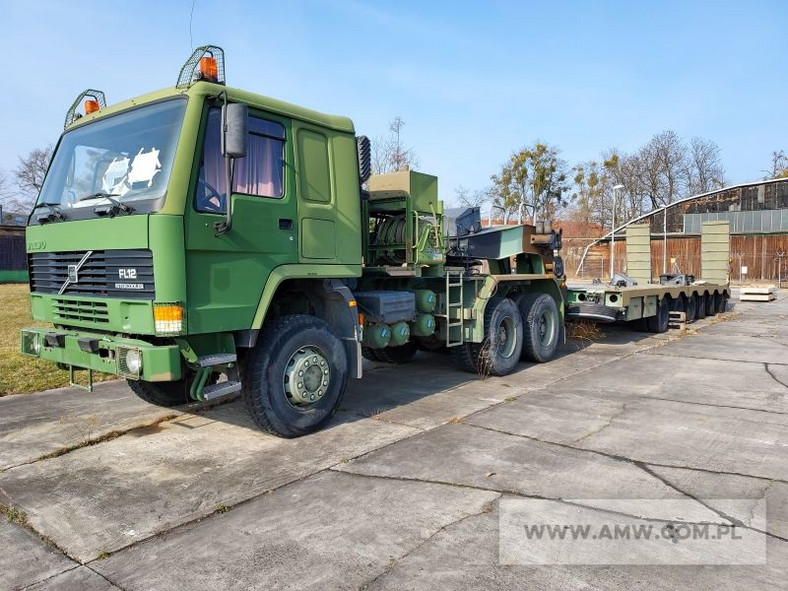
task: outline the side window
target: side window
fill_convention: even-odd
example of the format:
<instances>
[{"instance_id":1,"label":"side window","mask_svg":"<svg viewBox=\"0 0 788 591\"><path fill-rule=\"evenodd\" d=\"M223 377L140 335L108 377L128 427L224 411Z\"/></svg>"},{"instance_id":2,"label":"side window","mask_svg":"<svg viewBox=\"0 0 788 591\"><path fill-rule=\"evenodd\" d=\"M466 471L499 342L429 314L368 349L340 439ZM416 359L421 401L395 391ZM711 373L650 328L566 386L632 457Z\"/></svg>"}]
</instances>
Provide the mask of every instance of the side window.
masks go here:
<instances>
[{"instance_id":1,"label":"side window","mask_svg":"<svg viewBox=\"0 0 788 591\"><path fill-rule=\"evenodd\" d=\"M300 177L300 197L310 201L325 203L331 203L331 191L330 172L328 152L328 142L326 136L310 130L302 129L298 131L298 146Z\"/></svg>"},{"instance_id":2,"label":"side window","mask_svg":"<svg viewBox=\"0 0 788 591\"><path fill-rule=\"evenodd\" d=\"M281 198L284 194L284 161L285 131L282 124L250 116L247 156L241 159L236 159L233 177L233 192L270 198ZM195 208L199 211L218 213L225 211L226 203L225 160L221 154L221 110L213 107L209 112L202 154L196 195Z\"/></svg>"}]
</instances>

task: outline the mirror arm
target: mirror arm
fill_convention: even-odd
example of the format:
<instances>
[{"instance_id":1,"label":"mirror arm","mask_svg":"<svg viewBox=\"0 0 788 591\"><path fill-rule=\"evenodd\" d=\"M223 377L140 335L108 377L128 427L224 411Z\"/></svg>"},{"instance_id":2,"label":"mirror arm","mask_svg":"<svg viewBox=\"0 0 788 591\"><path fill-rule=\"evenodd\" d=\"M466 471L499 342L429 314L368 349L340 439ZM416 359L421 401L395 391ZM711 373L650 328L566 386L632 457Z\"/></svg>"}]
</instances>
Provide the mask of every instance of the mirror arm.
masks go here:
<instances>
[{"instance_id":1,"label":"mirror arm","mask_svg":"<svg viewBox=\"0 0 788 591\"><path fill-rule=\"evenodd\" d=\"M214 226L217 236L224 234L230 231L232 224L231 199L232 191L233 169L233 158L224 153L225 163L225 185L226 189L225 208L225 220L215 222ZM227 131L227 93L223 89L216 98L223 99L221 129L223 139ZM221 143L224 145L224 138Z\"/></svg>"}]
</instances>

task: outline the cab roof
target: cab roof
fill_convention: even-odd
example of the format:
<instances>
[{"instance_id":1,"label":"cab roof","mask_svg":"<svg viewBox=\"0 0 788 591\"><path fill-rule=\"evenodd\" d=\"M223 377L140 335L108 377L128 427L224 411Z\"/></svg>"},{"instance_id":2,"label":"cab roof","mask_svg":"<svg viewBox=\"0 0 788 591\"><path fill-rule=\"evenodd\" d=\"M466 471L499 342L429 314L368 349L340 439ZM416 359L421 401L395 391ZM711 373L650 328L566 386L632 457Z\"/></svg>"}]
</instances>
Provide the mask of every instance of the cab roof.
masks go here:
<instances>
[{"instance_id":1,"label":"cab roof","mask_svg":"<svg viewBox=\"0 0 788 591\"><path fill-rule=\"evenodd\" d=\"M246 91L204 81L198 81L187 87L171 87L149 93L111 105L75 120L67 129L72 129L94 120L123 111L127 109L173 97L183 96L190 97L200 97L215 96L225 91L230 102L241 102L258 109L279 115L315 124L337 131L355 134L355 129L352 120L348 117L326 114L266 96Z\"/></svg>"}]
</instances>

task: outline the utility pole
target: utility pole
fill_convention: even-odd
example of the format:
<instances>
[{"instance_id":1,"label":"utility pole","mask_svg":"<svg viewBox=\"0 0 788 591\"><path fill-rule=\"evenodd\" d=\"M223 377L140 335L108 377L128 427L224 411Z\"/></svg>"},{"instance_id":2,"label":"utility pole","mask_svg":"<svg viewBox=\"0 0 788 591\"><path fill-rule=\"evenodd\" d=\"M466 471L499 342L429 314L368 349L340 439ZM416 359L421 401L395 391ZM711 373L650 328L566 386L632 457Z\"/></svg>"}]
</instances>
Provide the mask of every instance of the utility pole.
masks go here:
<instances>
[{"instance_id":1,"label":"utility pole","mask_svg":"<svg viewBox=\"0 0 788 591\"><path fill-rule=\"evenodd\" d=\"M616 220L617 199L618 191L625 186L620 184L613 187L613 198L612 221L611 244L611 252L610 257L611 261L610 266L610 279L612 280L615 274L615 242Z\"/></svg>"}]
</instances>

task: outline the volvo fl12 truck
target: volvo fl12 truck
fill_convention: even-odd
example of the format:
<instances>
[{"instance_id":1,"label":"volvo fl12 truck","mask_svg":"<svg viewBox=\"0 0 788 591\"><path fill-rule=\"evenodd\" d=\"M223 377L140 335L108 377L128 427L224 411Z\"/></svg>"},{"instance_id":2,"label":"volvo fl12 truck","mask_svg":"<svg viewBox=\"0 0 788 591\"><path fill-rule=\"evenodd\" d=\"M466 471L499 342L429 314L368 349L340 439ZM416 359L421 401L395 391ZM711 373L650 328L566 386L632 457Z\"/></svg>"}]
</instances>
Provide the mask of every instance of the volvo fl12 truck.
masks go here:
<instances>
[{"instance_id":1,"label":"volvo fl12 truck","mask_svg":"<svg viewBox=\"0 0 788 591\"><path fill-rule=\"evenodd\" d=\"M324 426L338 406L349 378L362 378L362 358L406 364L418 350L447 350L462 370L500 375L511 373L522 357L539 362L550 360L564 334L563 270L558 253L561 237L549 223L482 228L476 210L448 225L434 176L408 170L370 176L370 145L346 117L328 115L225 85L223 50L213 45L198 48L182 67L176 86L109 106L100 90L85 90L71 106L28 226L26 239L33 318L51 326L24 329L21 334L21 353L57 363L74 377L75 370L106 372L127 379L132 391L150 403L167 407L239 393L258 426L285 438L303 435Z\"/></svg>"}]
</instances>

